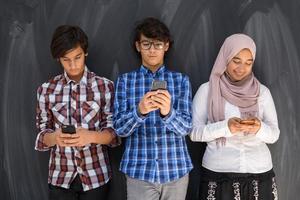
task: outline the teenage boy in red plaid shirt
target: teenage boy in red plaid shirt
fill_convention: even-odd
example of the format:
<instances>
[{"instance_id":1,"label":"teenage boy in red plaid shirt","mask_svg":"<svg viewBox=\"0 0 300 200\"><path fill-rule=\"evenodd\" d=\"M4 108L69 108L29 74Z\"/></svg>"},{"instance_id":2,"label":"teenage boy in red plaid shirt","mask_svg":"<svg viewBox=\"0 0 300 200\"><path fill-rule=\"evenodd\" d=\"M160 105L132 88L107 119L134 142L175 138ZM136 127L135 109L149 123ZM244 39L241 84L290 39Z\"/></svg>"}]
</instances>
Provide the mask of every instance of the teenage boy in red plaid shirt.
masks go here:
<instances>
[{"instance_id":1,"label":"teenage boy in red plaid shirt","mask_svg":"<svg viewBox=\"0 0 300 200\"><path fill-rule=\"evenodd\" d=\"M64 25L57 28L54 33L51 44L51 51L53 58L57 60L63 67L64 73L53 78L39 87L37 93L37 107L36 124L39 132L36 141L35 150L44 151L50 150L49 173L48 179L49 187L49 200L60 200L106 199L108 191L108 182L111 176L111 170L108 157L107 145L112 146L117 144L116 136L112 127L112 113L114 92L113 82L105 78L97 76L86 67L85 62L88 46L88 39L86 35L79 27ZM73 125L77 132L73 134L62 132L62 125Z\"/></svg>"}]
</instances>

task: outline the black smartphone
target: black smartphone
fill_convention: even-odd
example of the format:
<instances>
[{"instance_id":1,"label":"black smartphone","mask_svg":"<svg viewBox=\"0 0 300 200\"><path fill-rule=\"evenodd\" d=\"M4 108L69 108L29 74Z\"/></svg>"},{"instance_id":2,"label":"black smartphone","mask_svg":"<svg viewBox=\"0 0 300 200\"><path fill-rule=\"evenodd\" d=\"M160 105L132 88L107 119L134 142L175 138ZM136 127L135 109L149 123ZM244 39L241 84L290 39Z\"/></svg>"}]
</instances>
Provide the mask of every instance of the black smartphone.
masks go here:
<instances>
[{"instance_id":1,"label":"black smartphone","mask_svg":"<svg viewBox=\"0 0 300 200\"><path fill-rule=\"evenodd\" d=\"M74 125L62 125L61 130L62 128L62 133L65 133L72 134L76 133L76 129Z\"/></svg>"},{"instance_id":2,"label":"black smartphone","mask_svg":"<svg viewBox=\"0 0 300 200\"><path fill-rule=\"evenodd\" d=\"M167 88L167 82L164 80L154 80L152 83L151 91L155 91L160 89L162 90L166 90Z\"/></svg>"}]
</instances>

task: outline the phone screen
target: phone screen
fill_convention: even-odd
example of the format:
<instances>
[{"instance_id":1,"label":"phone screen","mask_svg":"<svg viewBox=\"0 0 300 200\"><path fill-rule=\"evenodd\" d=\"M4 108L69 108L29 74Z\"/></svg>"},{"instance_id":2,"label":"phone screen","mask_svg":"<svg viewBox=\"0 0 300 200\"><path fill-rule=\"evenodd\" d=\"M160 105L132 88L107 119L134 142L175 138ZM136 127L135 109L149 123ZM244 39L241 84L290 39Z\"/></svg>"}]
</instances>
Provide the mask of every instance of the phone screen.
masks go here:
<instances>
[{"instance_id":1,"label":"phone screen","mask_svg":"<svg viewBox=\"0 0 300 200\"><path fill-rule=\"evenodd\" d=\"M241 120L241 122L239 123L249 125L254 125L255 123L255 121L253 120Z\"/></svg>"},{"instance_id":2,"label":"phone screen","mask_svg":"<svg viewBox=\"0 0 300 200\"><path fill-rule=\"evenodd\" d=\"M61 130L62 128L62 133L65 133L72 134L76 133L76 129L74 125L62 125Z\"/></svg>"},{"instance_id":3,"label":"phone screen","mask_svg":"<svg viewBox=\"0 0 300 200\"><path fill-rule=\"evenodd\" d=\"M163 80L155 80L152 82L152 86L151 91L154 91L160 89L165 89L163 90L167 89L167 82Z\"/></svg>"}]
</instances>

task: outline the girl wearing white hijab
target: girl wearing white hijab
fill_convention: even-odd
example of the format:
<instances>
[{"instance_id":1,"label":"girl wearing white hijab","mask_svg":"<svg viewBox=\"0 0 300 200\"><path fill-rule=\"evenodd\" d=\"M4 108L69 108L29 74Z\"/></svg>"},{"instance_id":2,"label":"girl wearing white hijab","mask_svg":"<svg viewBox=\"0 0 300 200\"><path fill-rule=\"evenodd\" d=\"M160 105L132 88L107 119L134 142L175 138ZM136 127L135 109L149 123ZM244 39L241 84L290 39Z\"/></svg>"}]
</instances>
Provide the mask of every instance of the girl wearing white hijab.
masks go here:
<instances>
[{"instance_id":1,"label":"girl wearing white hijab","mask_svg":"<svg viewBox=\"0 0 300 200\"><path fill-rule=\"evenodd\" d=\"M198 90L193 100L193 129L190 135L192 141L206 142L207 144L202 163L202 178L200 186L200 199L233 200L263 199L264 200L278 199L277 190L270 151L266 144L277 142L280 132L278 126L277 116L273 100L269 89L257 80L252 71L253 62L255 60L256 48L254 41L248 36L244 34L234 34L227 38L221 47L210 76L209 82L202 84Z\"/></svg>"}]
</instances>

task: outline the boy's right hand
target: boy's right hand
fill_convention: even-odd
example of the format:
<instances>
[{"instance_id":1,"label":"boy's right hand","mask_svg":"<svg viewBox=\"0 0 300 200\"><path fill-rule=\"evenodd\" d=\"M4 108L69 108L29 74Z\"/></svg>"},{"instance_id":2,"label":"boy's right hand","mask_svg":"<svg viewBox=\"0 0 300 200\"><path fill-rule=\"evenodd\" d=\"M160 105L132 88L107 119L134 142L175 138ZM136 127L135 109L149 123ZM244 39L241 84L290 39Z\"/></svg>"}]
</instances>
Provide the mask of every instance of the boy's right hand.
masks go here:
<instances>
[{"instance_id":1,"label":"boy's right hand","mask_svg":"<svg viewBox=\"0 0 300 200\"><path fill-rule=\"evenodd\" d=\"M159 109L155 104L154 100L151 99L152 94L153 95L156 95L157 93L157 91L149 91L151 92L147 92L143 97L139 103L138 107L138 111L141 113L139 114L146 115L152 111Z\"/></svg>"},{"instance_id":2,"label":"boy's right hand","mask_svg":"<svg viewBox=\"0 0 300 200\"><path fill-rule=\"evenodd\" d=\"M52 147L52 146L56 145L64 147L68 146L72 146L72 144L64 142L65 141L69 139L71 139L71 134L62 133L61 129L56 129L55 132L53 132L45 134L44 138L44 142L48 147Z\"/></svg>"}]
</instances>

